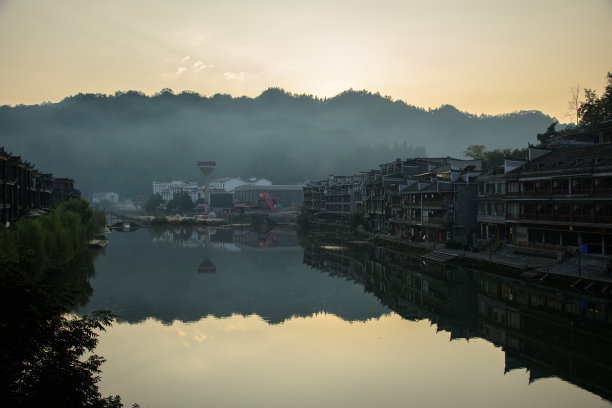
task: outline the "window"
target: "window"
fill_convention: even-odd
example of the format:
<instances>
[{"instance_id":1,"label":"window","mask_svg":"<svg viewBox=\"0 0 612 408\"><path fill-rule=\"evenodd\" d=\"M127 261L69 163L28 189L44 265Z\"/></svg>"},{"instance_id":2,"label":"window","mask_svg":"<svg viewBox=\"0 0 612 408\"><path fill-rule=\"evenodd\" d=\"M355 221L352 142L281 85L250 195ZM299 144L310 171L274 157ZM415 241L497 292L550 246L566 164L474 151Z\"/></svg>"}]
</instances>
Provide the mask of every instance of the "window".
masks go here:
<instances>
[{"instance_id":1,"label":"window","mask_svg":"<svg viewBox=\"0 0 612 408\"><path fill-rule=\"evenodd\" d=\"M555 179L553 185L553 192L556 194L568 194L569 192L569 180L564 178L565 179Z\"/></svg>"},{"instance_id":2,"label":"window","mask_svg":"<svg viewBox=\"0 0 612 408\"><path fill-rule=\"evenodd\" d=\"M592 203L575 203L574 206L574 215L580 217L588 217L593 216L593 209L594 207Z\"/></svg>"},{"instance_id":3,"label":"window","mask_svg":"<svg viewBox=\"0 0 612 408\"><path fill-rule=\"evenodd\" d=\"M507 208L507 214L509 218L513 218L516 219L520 217L520 204L518 203L508 203Z\"/></svg>"},{"instance_id":4,"label":"window","mask_svg":"<svg viewBox=\"0 0 612 408\"><path fill-rule=\"evenodd\" d=\"M519 192L519 183L517 182L509 182L507 185L507 193L510 194L518 194Z\"/></svg>"},{"instance_id":5,"label":"window","mask_svg":"<svg viewBox=\"0 0 612 408\"><path fill-rule=\"evenodd\" d=\"M536 205L532 203L524 203L523 206L523 210L522 212L525 217L535 217L536 211Z\"/></svg>"},{"instance_id":6,"label":"window","mask_svg":"<svg viewBox=\"0 0 612 408\"><path fill-rule=\"evenodd\" d=\"M536 183L535 187L536 191L536 194L546 194L550 193L551 189L551 181L549 180L538 180Z\"/></svg>"},{"instance_id":7,"label":"window","mask_svg":"<svg viewBox=\"0 0 612 408\"><path fill-rule=\"evenodd\" d=\"M535 185L533 181L523 181L525 182L521 182L521 194L533 194Z\"/></svg>"},{"instance_id":8,"label":"window","mask_svg":"<svg viewBox=\"0 0 612 408\"><path fill-rule=\"evenodd\" d=\"M591 192L592 183L592 179L590 178L576 178L572 180L572 193L576 194L587 193Z\"/></svg>"}]
</instances>

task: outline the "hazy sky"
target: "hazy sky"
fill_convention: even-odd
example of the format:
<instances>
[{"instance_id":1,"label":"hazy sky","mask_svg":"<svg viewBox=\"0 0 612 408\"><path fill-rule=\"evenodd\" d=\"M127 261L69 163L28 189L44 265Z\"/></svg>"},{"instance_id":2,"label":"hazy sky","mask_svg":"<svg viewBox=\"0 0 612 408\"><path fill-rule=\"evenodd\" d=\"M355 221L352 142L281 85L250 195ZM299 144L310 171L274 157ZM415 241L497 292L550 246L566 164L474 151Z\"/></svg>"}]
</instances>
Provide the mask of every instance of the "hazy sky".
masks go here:
<instances>
[{"instance_id":1,"label":"hazy sky","mask_svg":"<svg viewBox=\"0 0 612 408\"><path fill-rule=\"evenodd\" d=\"M168 86L177 92L188 89L208 96L216 93L255 96L273 85L294 93L332 96L348 88L369 90L427 108L450 104L468 112L494 114L537 108L566 122L572 119L567 114L572 85L603 90L606 72L612 71L612 0L464 0L412 1L388 0L366 1L303 0L217 1L193 0L0 0L0 104L29 104L58 100L79 92L113 93L118 90L140 90L150 95Z\"/></svg>"}]
</instances>

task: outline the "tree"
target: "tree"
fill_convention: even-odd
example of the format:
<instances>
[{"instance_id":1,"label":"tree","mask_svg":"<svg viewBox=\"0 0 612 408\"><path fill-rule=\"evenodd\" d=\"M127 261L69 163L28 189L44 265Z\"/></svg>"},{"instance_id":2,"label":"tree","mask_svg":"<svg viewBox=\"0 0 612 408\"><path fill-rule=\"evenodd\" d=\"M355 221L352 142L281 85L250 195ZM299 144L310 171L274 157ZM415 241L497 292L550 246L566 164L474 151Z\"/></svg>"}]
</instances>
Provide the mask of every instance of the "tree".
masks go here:
<instances>
[{"instance_id":1,"label":"tree","mask_svg":"<svg viewBox=\"0 0 612 408\"><path fill-rule=\"evenodd\" d=\"M172 200L169 201L167 205L167 209L172 210L176 210L180 212L186 212L194 208L194 204L190 197L188 193L182 191L175 195Z\"/></svg>"},{"instance_id":2,"label":"tree","mask_svg":"<svg viewBox=\"0 0 612 408\"><path fill-rule=\"evenodd\" d=\"M309 219L305 205L301 205L299 212L296 219L296 225L299 231L300 230L305 230L309 227L309 223L310 223Z\"/></svg>"},{"instance_id":3,"label":"tree","mask_svg":"<svg viewBox=\"0 0 612 408\"><path fill-rule=\"evenodd\" d=\"M151 196L148 200L145 205L145 210L149 213L154 213L163 202L163 200L162 196L158 193L156 193Z\"/></svg>"},{"instance_id":4,"label":"tree","mask_svg":"<svg viewBox=\"0 0 612 408\"><path fill-rule=\"evenodd\" d=\"M608 71L607 78L608 83L601 98L598 98L596 93L593 89L584 89L585 101L581 103L578 112L581 122L581 127L588 129L594 129L602 122L608 120L612 120L612 73Z\"/></svg>"},{"instance_id":5,"label":"tree","mask_svg":"<svg viewBox=\"0 0 612 408\"><path fill-rule=\"evenodd\" d=\"M0 328L0 383L0 392L6 407L122 407L119 396L103 398L98 388L100 368L105 359L92 353L98 342L98 333L111 324L113 316L108 312L95 312L91 315L82 317L70 316L71 306L67 298L54 295L49 285L38 283L28 283L17 273L3 271L0 275L0 305L4 311Z\"/></svg>"},{"instance_id":6,"label":"tree","mask_svg":"<svg viewBox=\"0 0 612 408\"><path fill-rule=\"evenodd\" d=\"M362 213L357 211L352 211L349 215L348 220L352 231L356 231L359 226L363 225L364 221L364 217Z\"/></svg>"},{"instance_id":7,"label":"tree","mask_svg":"<svg viewBox=\"0 0 612 408\"><path fill-rule=\"evenodd\" d=\"M575 87L571 87L571 95L570 100L568 103L568 109L569 115L573 117L575 114L576 120L576 126L579 126L579 119L580 97L580 86L578 83Z\"/></svg>"},{"instance_id":8,"label":"tree","mask_svg":"<svg viewBox=\"0 0 612 408\"><path fill-rule=\"evenodd\" d=\"M550 140L550 139L558 134L555 128L558 123L558 122L554 121L547 129L544 133L537 134L537 136L536 136L540 146L545 146Z\"/></svg>"},{"instance_id":9,"label":"tree","mask_svg":"<svg viewBox=\"0 0 612 408\"><path fill-rule=\"evenodd\" d=\"M463 152L464 156L477 160L483 159L484 155L485 146L483 145L471 145Z\"/></svg>"}]
</instances>

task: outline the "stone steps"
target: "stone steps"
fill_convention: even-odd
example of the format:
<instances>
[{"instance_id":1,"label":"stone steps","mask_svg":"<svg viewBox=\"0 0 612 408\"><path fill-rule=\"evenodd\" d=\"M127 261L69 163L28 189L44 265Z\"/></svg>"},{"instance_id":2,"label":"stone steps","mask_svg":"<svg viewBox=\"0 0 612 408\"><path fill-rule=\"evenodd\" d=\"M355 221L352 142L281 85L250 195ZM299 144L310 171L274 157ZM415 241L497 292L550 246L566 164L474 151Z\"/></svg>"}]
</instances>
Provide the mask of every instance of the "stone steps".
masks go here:
<instances>
[{"instance_id":1,"label":"stone steps","mask_svg":"<svg viewBox=\"0 0 612 408\"><path fill-rule=\"evenodd\" d=\"M444 252L438 251L433 251L421 256L423 257L423 258L439 262L445 262L454 259L458 257L458 255L451 253Z\"/></svg>"}]
</instances>

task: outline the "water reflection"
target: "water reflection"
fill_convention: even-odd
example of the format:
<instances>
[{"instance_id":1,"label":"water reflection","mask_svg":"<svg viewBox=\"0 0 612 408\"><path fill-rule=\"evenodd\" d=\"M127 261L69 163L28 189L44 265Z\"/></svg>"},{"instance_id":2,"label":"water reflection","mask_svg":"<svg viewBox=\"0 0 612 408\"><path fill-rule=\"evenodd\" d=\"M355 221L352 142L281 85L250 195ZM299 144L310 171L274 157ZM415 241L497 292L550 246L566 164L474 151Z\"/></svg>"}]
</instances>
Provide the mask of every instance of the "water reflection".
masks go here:
<instances>
[{"instance_id":1,"label":"water reflection","mask_svg":"<svg viewBox=\"0 0 612 408\"><path fill-rule=\"evenodd\" d=\"M389 312L373 295L364 296L362 288L319 273L302 263L303 250L293 231L279 231L269 234L238 230L218 229L184 229L172 230L140 230L130 234L113 234L105 255L96 264L95 295L82 311L89 312L98 309L111 309L117 316L118 321L139 322L151 317L168 324L176 320L186 322L197 321L206 316L228 317L236 314L246 316L256 314L274 325L296 316L310 316L315 313L326 311L349 321L364 321ZM199 267L203 263L214 266L216 273L198 273Z\"/></svg>"},{"instance_id":2,"label":"water reflection","mask_svg":"<svg viewBox=\"0 0 612 408\"><path fill-rule=\"evenodd\" d=\"M610 299L596 292L580 291L523 279L438 264L388 249L306 239L301 247L292 232L275 231L269 234L229 229L175 229L112 235L104 257L97 258L93 297L83 310L112 309L119 321L103 338L99 350L108 360L103 369L103 392L122 395L127 402L153 406L365 406L379 405L452 406L611 406L597 396L611 399L610 316ZM197 273L203 261L214 265L216 273Z\"/></svg>"},{"instance_id":3,"label":"water reflection","mask_svg":"<svg viewBox=\"0 0 612 408\"><path fill-rule=\"evenodd\" d=\"M557 376L608 399L612 400L612 350L609 346L612 335L611 297L599 291L578 290L563 284L468 270L432 262L380 247L352 251L313 241L305 246L304 262L334 276L342 276L360 284L392 310L409 320L429 319L438 329L450 332L451 339L481 337L502 348L505 353L505 373L520 368L529 370L529 382L545 377Z\"/></svg>"}]
</instances>

